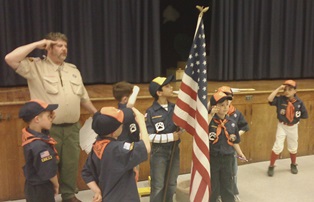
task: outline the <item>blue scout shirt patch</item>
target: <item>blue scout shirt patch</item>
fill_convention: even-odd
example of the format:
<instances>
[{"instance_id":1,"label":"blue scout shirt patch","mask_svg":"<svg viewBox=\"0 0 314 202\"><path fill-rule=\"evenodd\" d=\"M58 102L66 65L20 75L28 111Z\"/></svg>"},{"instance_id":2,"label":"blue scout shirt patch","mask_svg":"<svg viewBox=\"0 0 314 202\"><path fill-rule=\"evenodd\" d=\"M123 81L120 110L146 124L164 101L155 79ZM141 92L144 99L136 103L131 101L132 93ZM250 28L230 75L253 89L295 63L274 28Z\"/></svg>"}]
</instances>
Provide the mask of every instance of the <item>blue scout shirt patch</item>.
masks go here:
<instances>
[{"instance_id":1,"label":"blue scout shirt patch","mask_svg":"<svg viewBox=\"0 0 314 202\"><path fill-rule=\"evenodd\" d=\"M129 143L130 142L125 142L123 146L123 150L124 149L131 151L133 149L134 143L135 142Z\"/></svg>"},{"instance_id":2,"label":"blue scout shirt patch","mask_svg":"<svg viewBox=\"0 0 314 202\"><path fill-rule=\"evenodd\" d=\"M52 159L52 155L50 154L48 150L46 151L44 151L40 153L41 161L44 162Z\"/></svg>"}]
</instances>

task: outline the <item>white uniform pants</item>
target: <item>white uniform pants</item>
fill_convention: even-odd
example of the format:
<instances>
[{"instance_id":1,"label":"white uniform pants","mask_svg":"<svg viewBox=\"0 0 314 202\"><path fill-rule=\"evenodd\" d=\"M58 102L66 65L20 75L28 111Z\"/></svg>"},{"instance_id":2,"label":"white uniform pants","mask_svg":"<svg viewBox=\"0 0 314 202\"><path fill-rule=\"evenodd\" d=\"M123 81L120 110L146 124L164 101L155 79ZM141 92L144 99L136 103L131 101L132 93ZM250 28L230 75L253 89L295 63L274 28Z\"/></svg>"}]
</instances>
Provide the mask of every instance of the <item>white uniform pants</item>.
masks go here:
<instances>
[{"instance_id":1,"label":"white uniform pants","mask_svg":"<svg viewBox=\"0 0 314 202\"><path fill-rule=\"evenodd\" d=\"M297 153L298 145L298 123L291 126L284 125L284 124L279 122L277 126L276 139L272 149L275 154L279 155L283 150L284 146L284 142L287 137L287 142L288 150L291 154L295 154Z\"/></svg>"}]
</instances>

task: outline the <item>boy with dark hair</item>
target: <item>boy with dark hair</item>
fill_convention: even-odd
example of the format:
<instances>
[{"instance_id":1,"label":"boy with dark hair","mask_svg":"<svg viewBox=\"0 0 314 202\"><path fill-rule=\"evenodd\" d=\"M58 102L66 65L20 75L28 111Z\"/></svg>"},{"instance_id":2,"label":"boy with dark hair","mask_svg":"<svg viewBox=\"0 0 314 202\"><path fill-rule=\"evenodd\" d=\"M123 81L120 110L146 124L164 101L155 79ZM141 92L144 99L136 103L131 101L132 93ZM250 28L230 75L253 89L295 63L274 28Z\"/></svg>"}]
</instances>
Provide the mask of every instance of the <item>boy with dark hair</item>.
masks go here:
<instances>
[{"instance_id":1,"label":"boy with dark hair","mask_svg":"<svg viewBox=\"0 0 314 202\"><path fill-rule=\"evenodd\" d=\"M240 137L246 132L249 130L249 126L242 113L232 105L233 96L233 92L231 88L228 86L222 86L218 88L217 92L222 92L226 94L227 95L232 97L232 100L229 100L229 108L228 113L227 113L230 119L231 119L238 124L237 125L239 131L239 135ZM235 197L235 201L241 201L239 197L239 193L237 185L237 173L238 169L237 154L235 154L235 156L233 164L234 183L233 188Z\"/></svg>"},{"instance_id":2,"label":"boy with dark hair","mask_svg":"<svg viewBox=\"0 0 314 202\"><path fill-rule=\"evenodd\" d=\"M113 89L112 90L114 98L118 101L118 109L123 109L127 107L131 108L134 107L139 91L139 87L125 81L121 81L113 85ZM119 141L134 142L140 141L139 140L139 131L138 126L135 122L129 123L131 124L126 124L123 126L123 130L121 134L118 138ZM134 166L135 178L136 182L138 181L139 177L139 168L138 164L135 168Z\"/></svg>"},{"instance_id":3,"label":"boy with dark hair","mask_svg":"<svg viewBox=\"0 0 314 202\"><path fill-rule=\"evenodd\" d=\"M296 91L297 85L294 80L286 80L285 82L271 93L268 98L269 104L272 106L276 106L277 118L279 121L277 126L276 139L272 149L270 164L268 170L268 176L274 176L274 167L275 162L279 155L282 151L284 147L284 142L287 137L287 143L288 149L290 153L291 163L290 168L292 174L297 174L298 172L296 161L296 157L298 146L298 125L301 118L304 119L308 118L308 114L304 104L301 99L296 96ZM284 95L276 96L280 90L284 90Z\"/></svg>"},{"instance_id":4,"label":"boy with dark hair","mask_svg":"<svg viewBox=\"0 0 314 202\"><path fill-rule=\"evenodd\" d=\"M210 120L209 129L210 151L210 164L211 180L212 192L210 198L210 202L216 202L219 196L221 196L222 201L226 201L231 202L235 201L233 190L233 169L234 155L235 151L245 161L246 159L239 145L240 139L237 124L231 119L227 115L229 108L229 100L233 100L231 96L227 96L224 92L217 92L211 97L210 101L211 107L211 111L209 115L209 122Z\"/></svg>"},{"instance_id":5,"label":"boy with dark hair","mask_svg":"<svg viewBox=\"0 0 314 202\"><path fill-rule=\"evenodd\" d=\"M58 156L55 147L56 141L48 135L52 124L52 121L55 117L53 110L57 109L58 105L56 104L48 104L40 100L36 100L34 99L24 104L19 112L19 117L23 119L27 123L27 127L23 128L22 133L22 144L24 152L25 162L23 169L26 180L24 189L26 200L28 202L40 202L44 201L49 202L55 202L54 195L58 194L59 186L57 175L58 166L57 165Z\"/></svg>"},{"instance_id":6,"label":"boy with dark hair","mask_svg":"<svg viewBox=\"0 0 314 202\"><path fill-rule=\"evenodd\" d=\"M150 94L155 98L152 106L147 109L146 114L146 124L150 140L152 143L152 150L150 158L151 191L150 198L150 202L156 202L165 201L169 202L173 201L173 196L176 190L177 180L180 168L180 151L179 147L181 131L179 127L175 125L172 119L175 105L167 100L171 97L173 97L173 90L170 84L174 77L170 76L168 77L157 77L150 82L149 89Z\"/></svg>"},{"instance_id":7,"label":"boy with dark hair","mask_svg":"<svg viewBox=\"0 0 314 202\"><path fill-rule=\"evenodd\" d=\"M134 107L138 93L139 93L139 87L135 85L129 83L125 81L121 81L113 85L113 89L112 90L114 98L118 101L118 109L123 109L127 107L131 107L130 108ZM131 142L139 141L139 134L138 127L135 123L131 123L128 125L124 125L122 134L118 137L118 140L124 141Z\"/></svg>"},{"instance_id":8,"label":"boy with dark hair","mask_svg":"<svg viewBox=\"0 0 314 202\"><path fill-rule=\"evenodd\" d=\"M138 202L140 201L133 170L134 167L147 159L150 152L150 145L144 117L136 108L127 108L120 110L113 107L103 107L100 111L95 113L93 117L92 128L98 135L95 142L82 171L82 177L90 189L95 193L94 197L94 201L131 201ZM140 130L140 141L130 143L116 140L122 132L123 124L128 124L134 120L134 116Z\"/></svg>"}]
</instances>

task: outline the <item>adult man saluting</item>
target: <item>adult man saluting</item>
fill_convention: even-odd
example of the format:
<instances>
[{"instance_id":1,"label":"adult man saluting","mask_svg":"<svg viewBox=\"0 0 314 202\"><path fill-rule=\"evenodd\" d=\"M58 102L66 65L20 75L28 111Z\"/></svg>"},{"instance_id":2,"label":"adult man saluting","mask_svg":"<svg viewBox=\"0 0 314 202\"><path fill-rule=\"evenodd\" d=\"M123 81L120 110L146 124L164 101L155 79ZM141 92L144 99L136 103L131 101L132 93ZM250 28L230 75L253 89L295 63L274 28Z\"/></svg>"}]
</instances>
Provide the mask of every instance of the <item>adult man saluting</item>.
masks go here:
<instances>
[{"instance_id":1,"label":"adult man saluting","mask_svg":"<svg viewBox=\"0 0 314 202\"><path fill-rule=\"evenodd\" d=\"M57 142L56 148L60 158L59 166L60 182L60 191L63 202L79 202L75 195L78 191L76 183L77 176L80 150L79 143L79 132L80 126L79 122L80 114L80 105L92 114L97 111L91 102L84 86L80 72L75 65L65 62L67 55L67 38L64 34L51 32L44 39L19 47L6 55L5 60L10 67L27 80L30 93L31 99L40 99L48 103L55 103L60 105L56 112L56 118L54 119L50 134ZM27 57L34 49L45 49L48 56L42 59L38 58Z\"/></svg>"}]
</instances>

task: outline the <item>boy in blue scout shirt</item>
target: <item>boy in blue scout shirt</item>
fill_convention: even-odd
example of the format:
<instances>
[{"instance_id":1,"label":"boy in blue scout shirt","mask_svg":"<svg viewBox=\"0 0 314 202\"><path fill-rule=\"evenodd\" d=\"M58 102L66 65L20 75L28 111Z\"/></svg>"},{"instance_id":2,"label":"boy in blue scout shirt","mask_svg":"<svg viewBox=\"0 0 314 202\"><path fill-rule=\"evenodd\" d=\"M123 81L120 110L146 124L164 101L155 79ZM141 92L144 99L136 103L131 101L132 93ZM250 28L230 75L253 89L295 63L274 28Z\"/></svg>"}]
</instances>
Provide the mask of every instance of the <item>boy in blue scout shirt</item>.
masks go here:
<instances>
[{"instance_id":1,"label":"boy in blue scout shirt","mask_svg":"<svg viewBox=\"0 0 314 202\"><path fill-rule=\"evenodd\" d=\"M210 100L211 110L209 116L209 122L210 120L209 129L210 151L210 164L211 180L212 192L210 198L210 202L216 202L219 196L221 196L222 201L226 201L231 202L235 201L233 190L233 172L234 152L236 151L239 156L244 160L246 160L246 158L242 152L240 146L239 147L240 138L236 122L229 118L227 115L229 108L229 102L232 98L231 96L227 96L224 92L217 92L212 96Z\"/></svg>"},{"instance_id":2,"label":"boy in blue scout shirt","mask_svg":"<svg viewBox=\"0 0 314 202\"><path fill-rule=\"evenodd\" d=\"M90 189L95 193L93 201L104 201L139 202L140 200L134 176L133 168L147 159L150 152L150 144L144 117L136 108L127 108L120 110L113 107L103 107L100 111L95 113L93 117L92 128L98 135L92 150L87 159L82 171L82 177ZM123 129L123 124L128 124L135 120L139 126L140 132L140 141L130 143L117 140Z\"/></svg>"},{"instance_id":3,"label":"boy in blue scout shirt","mask_svg":"<svg viewBox=\"0 0 314 202\"><path fill-rule=\"evenodd\" d=\"M127 107L131 108L134 107L139 91L139 87L125 81L121 81L113 85L112 91L113 93L114 98L118 101L118 109L123 109ZM122 134L118 137L118 140L124 141L131 142L139 141L139 132L136 123L132 123L128 125L124 125Z\"/></svg>"},{"instance_id":4,"label":"boy in blue scout shirt","mask_svg":"<svg viewBox=\"0 0 314 202\"><path fill-rule=\"evenodd\" d=\"M58 194L59 186L57 175L58 165L57 167L58 156L55 147L56 141L48 135L52 125L52 121L55 117L53 110L57 109L58 105L56 104L48 104L40 100L31 100L22 106L19 112L19 117L23 119L28 125L22 129L22 144L24 152L25 162L23 169L26 180L24 189L26 201L29 202L40 202L44 201L49 202L55 202L54 195Z\"/></svg>"},{"instance_id":5,"label":"boy in blue scout shirt","mask_svg":"<svg viewBox=\"0 0 314 202\"><path fill-rule=\"evenodd\" d=\"M237 125L239 132L239 134L240 138L243 134L249 130L249 126L242 113L231 104L233 99L228 102L230 102L228 113L227 113L230 119L231 119L238 124ZM238 188L237 185L237 173L238 169L237 154L234 159L233 167L234 171L234 185L233 190L234 188L235 201L240 201ZM232 89L228 86L222 86L218 88L217 92L222 92L229 96L230 96L233 98L233 93Z\"/></svg>"},{"instance_id":6,"label":"boy in blue scout shirt","mask_svg":"<svg viewBox=\"0 0 314 202\"><path fill-rule=\"evenodd\" d=\"M279 155L282 151L284 147L284 142L287 137L287 142L288 150L290 153L291 163L290 167L291 173L296 174L298 173L296 158L298 146L298 125L301 118L304 119L308 118L308 114L304 104L301 99L296 96L296 92L297 85L294 80L286 80L285 82L271 93L268 98L269 104L272 106L276 106L277 118L279 121L277 126L276 139L272 149L270 164L268 170L268 176L273 176L274 172L275 162ZM276 96L280 90L284 90L284 95Z\"/></svg>"},{"instance_id":7,"label":"boy in blue scout shirt","mask_svg":"<svg viewBox=\"0 0 314 202\"><path fill-rule=\"evenodd\" d=\"M167 77L157 77L150 82L149 89L150 94L154 97L155 101L153 102L152 106L147 109L146 114L146 124L150 140L152 143L152 150L150 158L151 191L150 198L150 202L156 202L165 201L169 202L173 201L173 196L176 190L177 180L180 168L180 149L179 151L180 136L183 132L174 123L172 119L175 105L167 100L173 96L173 90L170 84L174 77L172 76Z\"/></svg>"},{"instance_id":8,"label":"boy in blue scout shirt","mask_svg":"<svg viewBox=\"0 0 314 202\"><path fill-rule=\"evenodd\" d=\"M118 109L123 109L127 107L131 108L134 107L140 88L137 86L132 84L125 81L121 81L121 82L116 83L113 85L112 92L114 97L118 102ZM129 123L131 124L126 124L123 126L123 130L121 134L118 138L119 141L134 142L140 141L139 140L139 131L138 126L135 122ZM135 168L134 166L135 178L136 182L138 182L139 174L139 166L138 164Z\"/></svg>"}]
</instances>

